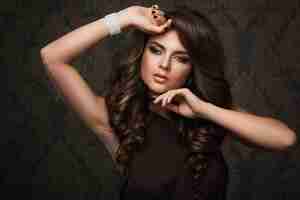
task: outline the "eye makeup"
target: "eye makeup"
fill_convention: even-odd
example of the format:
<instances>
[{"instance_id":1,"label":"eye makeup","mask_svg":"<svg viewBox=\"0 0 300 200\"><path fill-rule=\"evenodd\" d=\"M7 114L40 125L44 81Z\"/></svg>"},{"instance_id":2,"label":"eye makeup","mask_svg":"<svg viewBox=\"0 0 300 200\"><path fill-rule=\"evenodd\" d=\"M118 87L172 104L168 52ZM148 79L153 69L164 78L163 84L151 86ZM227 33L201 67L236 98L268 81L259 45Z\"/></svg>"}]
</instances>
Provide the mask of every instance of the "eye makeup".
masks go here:
<instances>
[{"instance_id":1,"label":"eye makeup","mask_svg":"<svg viewBox=\"0 0 300 200\"><path fill-rule=\"evenodd\" d=\"M160 55L162 53L160 49L161 48L159 48L154 45L149 45L149 47L148 47L151 53L158 55ZM188 56L175 56L176 60L181 63L186 64L190 63L188 62L190 61Z\"/></svg>"},{"instance_id":2,"label":"eye makeup","mask_svg":"<svg viewBox=\"0 0 300 200\"><path fill-rule=\"evenodd\" d=\"M153 43L154 45L159 47L160 48L164 50L166 50L166 49L163 45L156 41L150 41L151 46ZM184 50L176 50L172 53L176 54L180 54L187 55L189 54Z\"/></svg>"}]
</instances>

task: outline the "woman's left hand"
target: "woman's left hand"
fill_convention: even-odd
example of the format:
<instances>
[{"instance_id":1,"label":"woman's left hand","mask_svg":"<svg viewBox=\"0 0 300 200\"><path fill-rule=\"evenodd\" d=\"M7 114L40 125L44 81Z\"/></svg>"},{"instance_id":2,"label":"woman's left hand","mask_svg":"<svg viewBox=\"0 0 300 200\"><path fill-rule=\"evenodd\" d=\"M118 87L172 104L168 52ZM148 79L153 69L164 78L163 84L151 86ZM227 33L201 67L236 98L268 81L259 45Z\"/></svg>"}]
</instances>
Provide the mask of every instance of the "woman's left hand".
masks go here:
<instances>
[{"instance_id":1,"label":"woman's left hand","mask_svg":"<svg viewBox=\"0 0 300 200\"><path fill-rule=\"evenodd\" d=\"M187 88L178 88L180 89L176 89L170 90L156 97L153 103L157 104L155 103L161 102L162 107L165 107L172 111L189 118L195 118L200 117L205 118L205 117L201 112L201 107L205 106L206 103L194 94Z\"/></svg>"}]
</instances>

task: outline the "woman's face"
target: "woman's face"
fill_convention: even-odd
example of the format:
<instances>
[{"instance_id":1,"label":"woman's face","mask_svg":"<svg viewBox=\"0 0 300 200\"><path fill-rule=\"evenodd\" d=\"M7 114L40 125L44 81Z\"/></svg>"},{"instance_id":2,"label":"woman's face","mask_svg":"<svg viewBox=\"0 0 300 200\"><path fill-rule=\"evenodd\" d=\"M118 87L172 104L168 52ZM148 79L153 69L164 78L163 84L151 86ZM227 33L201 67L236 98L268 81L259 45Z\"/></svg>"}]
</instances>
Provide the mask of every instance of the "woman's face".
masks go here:
<instances>
[{"instance_id":1,"label":"woman's face","mask_svg":"<svg viewBox=\"0 0 300 200\"><path fill-rule=\"evenodd\" d=\"M151 96L156 96L167 91L172 89L176 89L182 87L189 75L191 71L191 66L190 59L185 48L181 43L178 36L177 32L174 30L170 30L162 34L151 36L146 44L141 63L141 77L144 82L148 88ZM162 75L165 78L161 78Z\"/></svg>"}]
</instances>

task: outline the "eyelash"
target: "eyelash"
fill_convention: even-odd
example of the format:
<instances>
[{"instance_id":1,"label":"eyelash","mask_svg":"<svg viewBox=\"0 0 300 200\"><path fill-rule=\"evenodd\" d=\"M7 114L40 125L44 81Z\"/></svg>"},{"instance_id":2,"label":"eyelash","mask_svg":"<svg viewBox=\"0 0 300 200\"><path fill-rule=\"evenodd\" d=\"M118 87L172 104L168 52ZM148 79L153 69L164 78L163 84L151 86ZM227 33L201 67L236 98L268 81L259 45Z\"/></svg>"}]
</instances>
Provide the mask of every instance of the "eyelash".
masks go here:
<instances>
[{"instance_id":1,"label":"eyelash","mask_svg":"<svg viewBox=\"0 0 300 200\"><path fill-rule=\"evenodd\" d=\"M151 52L157 55L160 55L161 51L156 48L152 46L149 47L149 48ZM189 63L189 59L184 57L176 57L180 60L178 61L184 64Z\"/></svg>"},{"instance_id":2,"label":"eyelash","mask_svg":"<svg viewBox=\"0 0 300 200\"><path fill-rule=\"evenodd\" d=\"M149 47L150 51L153 53L158 54L158 52L161 52L159 50L154 47L150 46L152 47Z\"/></svg>"}]
</instances>

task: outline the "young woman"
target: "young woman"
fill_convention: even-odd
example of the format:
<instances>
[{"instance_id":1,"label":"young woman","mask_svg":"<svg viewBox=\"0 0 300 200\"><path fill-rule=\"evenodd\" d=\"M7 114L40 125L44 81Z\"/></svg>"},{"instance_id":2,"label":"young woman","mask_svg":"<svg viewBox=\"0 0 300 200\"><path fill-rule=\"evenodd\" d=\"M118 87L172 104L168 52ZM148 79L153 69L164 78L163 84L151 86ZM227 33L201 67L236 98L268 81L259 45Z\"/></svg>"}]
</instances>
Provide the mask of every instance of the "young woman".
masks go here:
<instances>
[{"instance_id":1,"label":"young woman","mask_svg":"<svg viewBox=\"0 0 300 200\"><path fill-rule=\"evenodd\" d=\"M155 5L151 7L133 6L83 26L50 43L41 50L41 56L50 77L70 107L77 112L86 125L94 131L110 152L116 167L127 180L121 191L121 199L225 199L226 195L227 175L227 166L220 149L224 137L227 133L237 137L247 143L273 150L283 150L293 145L297 139L295 133L282 122L276 119L254 115L233 107L229 87L224 77L225 58L223 48L216 29L206 17L197 11L186 7L179 7L173 10L165 11L161 10ZM74 58L87 49L109 35L119 33L119 28L123 31L128 31L135 40L134 44L119 52L114 59L114 71L110 80L110 87L103 96L97 96L69 63Z\"/></svg>"}]
</instances>

